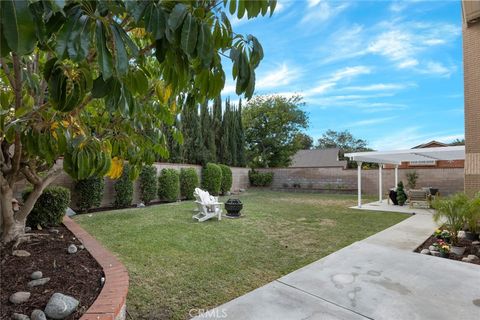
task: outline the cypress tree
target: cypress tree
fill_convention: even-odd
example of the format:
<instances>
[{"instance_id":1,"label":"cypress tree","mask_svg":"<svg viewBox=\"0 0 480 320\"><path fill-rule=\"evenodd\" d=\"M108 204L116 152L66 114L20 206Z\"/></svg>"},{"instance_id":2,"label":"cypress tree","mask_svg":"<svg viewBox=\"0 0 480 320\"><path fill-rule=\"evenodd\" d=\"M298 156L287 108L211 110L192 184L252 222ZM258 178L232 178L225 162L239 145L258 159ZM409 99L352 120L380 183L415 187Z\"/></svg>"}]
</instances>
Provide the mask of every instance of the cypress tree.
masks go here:
<instances>
[{"instance_id":1,"label":"cypress tree","mask_svg":"<svg viewBox=\"0 0 480 320\"><path fill-rule=\"evenodd\" d=\"M214 128L212 128L212 119L209 110L208 105L208 101L207 101L201 105L200 117L202 136L202 160L201 164L204 165L210 162L216 162L216 152L215 137Z\"/></svg>"},{"instance_id":2,"label":"cypress tree","mask_svg":"<svg viewBox=\"0 0 480 320\"><path fill-rule=\"evenodd\" d=\"M230 165L233 166L237 166L237 128L236 113L236 109L234 105L233 109L230 109L229 124L228 122L229 132L229 148L228 148L231 156L230 157Z\"/></svg>"},{"instance_id":3,"label":"cypress tree","mask_svg":"<svg viewBox=\"0 0 480 320\"><path fill-rule=\"evenodd\" d=\"M220 142L221 148L221 163L228 165L232 164L231 163L231 153L229 149L230 147L230 120L231 116L230 107L230 102L227 98L226 102L225 109L223 116L222 126L221 143Z\"/></svg>"},{"instance_id":4,"label":"cypress tree","mask_svg":"<svg viewBox=\"0 0 480 320\"><path fill-rule=\"evenodd\" d=\"M236 135L237 141L237 145L236 143L237 151L237 165L241 167L245 167L246 165L245 144L245 138L243 126L242 121L242 102L240 98L239 105L239 106L236 113L237 129L237 137Z\"/></svg>"},{"instance_id":5,"label":"cypress tree","mask_svg":"<svg viewBox=\"0 0 480 320\"><path fill-rule=\"evenodd\" d=\"M216 160L215 162L219 163L223 161L222 148L222 130L223 132L222 123L222 101L219 95L214 101L213 108L213 112L212 127L214 134L215 143L216 149Z\"/></svg>"},{"instance_id":6,"label":"cypress tree","mask_svg":"<svg viewBox=\"0 0 480 320\"><path fill-rule=\"evenodd\" d=\"M194 97L187 97L186 102L182 109L182 124L184 140L183 158L186 163L197 164L201 164L203 159L202 155L203 153L203 141L199 115L198 114L198 107L193 98Z\"/></svg>"}]
</instances>

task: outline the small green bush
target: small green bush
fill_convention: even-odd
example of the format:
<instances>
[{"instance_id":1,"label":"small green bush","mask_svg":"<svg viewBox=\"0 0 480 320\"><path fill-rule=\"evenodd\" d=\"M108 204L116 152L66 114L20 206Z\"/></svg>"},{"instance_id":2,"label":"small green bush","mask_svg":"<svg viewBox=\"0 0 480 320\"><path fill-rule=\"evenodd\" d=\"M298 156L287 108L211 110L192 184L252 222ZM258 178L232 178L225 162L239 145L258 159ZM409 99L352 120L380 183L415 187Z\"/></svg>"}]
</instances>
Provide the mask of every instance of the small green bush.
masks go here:
<instances>
[{"instance_id":1,"label":"small green bush","mask_svg":"<svg viewBox=\"0 0 480 320\"><path fill-rule=\"evenodd\" d=\"M171 202L175 201L179 198L180 192L180 183L179 174L177 170L173 169L162 169L161 173L158 180L158 195L160 199L165 200Z\"/></svg>"},{"instance_id":2,"label":"small green bush","mask_svg":"<svg viewBox=\"0 0 480 320\"><path fill-rule=\"evenodd\" d=\"M195 169L193 168L182 168L180 171L180 180L181 196L189 200L195 199L194 198L193 194L195 190L195 188L199 186L199 178Z\"/></svg>"},{"instance_id":3,"label":"small green bush","mask_svg":"<svg viewBox=\"0 0 480 320\"><path fill-rule=\"evenodd\" d=\"M259 186L263 187L271 185L273 181L273 173L271 172L259 172L252 169L253 170L250 170L248 174L251 186Z\"/></svg>"},{"instance_id":4,"label":"small green bush","mask_svg":"<svg viewBox=\"0 0 480 320\"><path fill-rule=\"evenodd\" d=\"M128 207L131 205L133 198L133 182L130 178L130 166L128 163L124 163L123 169L121 177L116 180L114 187L115 191L115 195L114 206L117 208L121 208Z\"/></svg>"},{"instance_id":5,"label":"small green bush","mask_svg":"<svg viewBox=\"0 0 480 320\"><path fill-rule=\"evenodd\" d=\"M140 175L140 197L144 204L148 204L156 197L158 188L157 181L157 170L155 166L143 166Z\"/></svg>"},{"instance_id":6,"label":"small green bush","mask_svg":"<svg viewBox=\"0 0 480 320\"><path fill-rule=\"evenodd\" d=\"M222 169L217 164L211 163L207 163L205 167L203 168L202 173L202 187L206 190L212 195L217 195L220 193L222 181Z\"/></svg>"},{"instance_id":7,"label":"small green bush","mask_svg":"<svg viewBox=\"0 0 480 320\"><path fill-rule=\"evenodd\" d=\"M402 181L400 181L397 185L397 191L396 189L397 194L396 198L399 205L402 206L404 205L407 199L407 196L404 190L404 186Z\"/></svg>"},{"instance_id":8,"label":"small green bush","mask_svg":"<svg viewBox=\"0 0 480 320\"><path fill-rule=\"evenodd\" d=\"M91 177L84 180L80 180L76 182L74 190L76 197L76 205L77 209L81 212L87 212L89 209L99 207L101 203L103 197L104 187L104 179L101 177Z\"/></svg>"},{"instance_id":9,"label":"small green bush","mask_svg":"<svg viewBox=\"0 0 480 320\"><path fill-rule=\"evenodd\" d=\"M222 175L221 192L222 194L226 194L226 192L229 192L232 186L233 179L232 176L232 171L230 167L226 165L222 164L219 164L219 168L220 167L222 171Z\"/></svg>"},{"instance_id":10,"label":"small green bush","mask_svg":"<svg viewBox=\"0 0 480 320\"><path fill-rule=\"evenodd\" d=\"M61 224L67 208L70 202L70 192L67 188L55 186L45 189L40 197L39 197L27 219L27 226L34 227L38 225L43 227L54 226ZM23 198L25 202L32 190L24 191Z\"/></svg>"}]
</instances>

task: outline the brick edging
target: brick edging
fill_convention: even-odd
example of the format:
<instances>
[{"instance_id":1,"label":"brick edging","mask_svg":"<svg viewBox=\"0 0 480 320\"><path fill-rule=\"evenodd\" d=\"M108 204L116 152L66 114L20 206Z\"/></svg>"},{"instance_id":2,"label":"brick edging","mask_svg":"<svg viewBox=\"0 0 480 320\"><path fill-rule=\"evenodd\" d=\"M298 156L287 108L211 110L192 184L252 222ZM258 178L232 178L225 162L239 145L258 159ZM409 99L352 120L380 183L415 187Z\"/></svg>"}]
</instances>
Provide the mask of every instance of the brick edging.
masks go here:
<instances>
[{"instance_id":1,"label":"brick edging","mask_svg":"<svg viewBox=\"0 0 480 320\"><path fill-rule=\"evenodd\" d=\"M79 320L121 320L125 319L126 307L126 299L128 291L129 279L127 270L123 264L111 253L106 249L95 239L68 216L64 216L63 223L79 240L100 265L103 270L105 278L105 283L100 293L94 302L90 307L82 316Z\"/></svg>"}]
</instances>

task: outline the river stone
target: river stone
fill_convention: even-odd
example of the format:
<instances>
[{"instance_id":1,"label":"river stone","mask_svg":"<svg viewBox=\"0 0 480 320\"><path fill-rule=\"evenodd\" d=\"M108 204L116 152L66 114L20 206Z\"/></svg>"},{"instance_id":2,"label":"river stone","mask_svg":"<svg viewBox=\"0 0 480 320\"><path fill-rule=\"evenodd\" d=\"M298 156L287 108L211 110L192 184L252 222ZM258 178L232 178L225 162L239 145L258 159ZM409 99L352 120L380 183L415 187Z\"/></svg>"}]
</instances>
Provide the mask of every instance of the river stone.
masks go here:
<instances>
[{"instance_id":1,"label":"river stone","mask_svg":"<svg viewBox=\"0 0 480 320\"><path fill-rule=\"evenodd\" d=\"M431 251L431 255L436 256L440 256L440 252L436 251Z\"/></svg>"},{"instance_id":2,"label":"river stone","mask_svg":"<svg viewBox=\"0 0 480 320\"><path fill-rule=\"evenodd\" d=\"M31 294L30 292L16 292L9 297L9 301L14 304L20 304L25 302L30 298Z\"/></svg>"},{"instance_id":3,"label":"river stone","mask_svg":"<svg viewBox=\"0 0 480 320\"><path fill-rule=\"evenodd\" d=\"M473 241L472 244L473 246L480 245L480 241Z\"/></svg>"},{"instance_id":4,"label":"river stone","mask_svg":"<svg viewBox=\"0 0 480 320\"><path fill-rule=\"evenodd\" d=\"M72 244L70 245L69 245L68 249L68 253L73 254L77 252L78 251L77 247L73 244Z\"/></svg>"},{"instance_id":5,"label":"river stone","mask_svg":"<svg viewBox=\"0 0 480 320\"><path fill-rule=\"evenodd\" d=\"M14 313L12 317L13 319L14 320L30 320L30 318L26 315L24 314Z\"/></svg>"},{"instance_id":6,"label":"river stone","mask_svg":"<svg viewBox=\"0 0 480 320\"><path fill-rule=\"evenodd\" d=\"M15 256L22 257L29 257L31 255L28 251L24 250L15 250L11 253Z\"/></svg>"},{"instance_id":7,"label":"river stone","mask_svg":"<svg viewBox=\"0 0 480 320\"><path fill-rule=\"evenodd\" d=\"M79 245L78 248L80 250L84 250L85 249L84 245Z\"/></svg>"},{"instance_id":8,"label":"river stone","mask_svg":"<svg viewBox=\"0 0 480 320\"><path fill-rule=\"evenodd\" d=\"M31 288L32 287L43 285L50 281L50 278L48 277L39 279L35 280L31 280L30 282L28 282L27 286Z\"/></svg>"},{"instance_id":9,"label":"river stone","mask_svg":"<svg viewBox=\"0 0 480 320\"><path fill-rule=\"evenodd\" d=\"M24 232L27 233L31 232L32 228L31 230L31 227L27 227L29 226L25 227Z\"/></svg>"},{"instance_id":10,"label":"river stone","mask_svg":"<svg viewBox=\"0 0 480 320\"><path fill-rule=\"evenodd\" d=\"M34 271L30 276L31 279L33 280L37 280L42 278L43 276L43 275L41 271Z\"/></svg>"},{"instance_id":11,"label":"river stone","mask_svg":"<svg viewBox=\"0 0 480 320\"><path fill-rule=\"evenodd\" d=\"M51 297L44 310L47 317L54 319L63 319L67 317L74 312L80 302L74 298L70 296L65 295L61 293L54 293Z\"/></svg>"},{"instance_id":12,"label":"river stone","mask_svg":"<svg viewBox=\"0 0 480 320\"><path fill-rule=\"evenodd\" d=\"M430 254L430 250L428 249L423 249L423 251L422 249L420 253L423 254L429 255Z\"/></svg>"},{"instance_id":13,"label":"river stone","mask_svg":"<svg viewBox=\"0 0 480 320\"><path fill-rule=\"evenodd\" d=\"M438 251L438 250L435 246L431 245L433 246L429 246L428 250L433 251Z\"/></svg>"},{"instance_id":14,"label":"river stone","mask_svg":"<svg viewBox=\"0 0 480 320\"><path fill-rule=\"evenodd\" d=\"M32 311L31 316L30 315L31 320L47 320L45 313L41 310L40 309L36 309Z\"/></svg>"},{"instance_id":15,"label":"river stone","mask_svg":"<svg viewBox=\"0 0 480 320\"><path fill-rule=\"evenodd\" d=\"M466 238L466 234L465 231L461 230L462 231L458 231L457 237L460 239Z\"/></svg>"},{"instance_id":16,"label":"river stone","mask_svg":"<svg viewBox=\"0 0 480 320\"><path fill-rule=\"evenodd\" d=\"M59 232L59 230L54 228L50 228L48 231L51 233L53 233L58 234Z\"/></svg>"}]
</instances>

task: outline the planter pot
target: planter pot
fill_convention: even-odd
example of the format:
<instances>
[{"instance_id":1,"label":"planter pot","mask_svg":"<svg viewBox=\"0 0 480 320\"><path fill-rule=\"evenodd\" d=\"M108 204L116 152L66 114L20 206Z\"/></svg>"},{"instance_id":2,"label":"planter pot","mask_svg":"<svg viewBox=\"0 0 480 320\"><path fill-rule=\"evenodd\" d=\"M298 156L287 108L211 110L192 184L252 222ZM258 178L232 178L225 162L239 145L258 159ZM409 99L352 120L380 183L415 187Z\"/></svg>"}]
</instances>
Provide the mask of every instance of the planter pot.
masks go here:
<instances>
[{"instance_id":1,"label":"planter pot","mask_svg":"<svg viewBox=\"0 0 480 320\"><path fill-rule=\"evenodd\" d=\"M440 255L439 256L443 258L448 258L449 257L449 253L447 252L440 252Z\"/></svg>"},{"instance_id":2,"label":"planter pot","mask_svg":"<svg viewBox=\"0 0 480 320\"><path fill-rule=\"evenodd\" d=\"M236 199L229 199L225 204L225 208L227 212L227 216L231 216L236 217L240 216L240 212L243 208L243 204L240 200Z\"/></svg>"},{"instance_id":3,"label":"planter pot","mask_svg":"<svg viewBox=\"0 0 480 320\"><path fill-rule=\"evenodd\" d=\"M467 231L468 232L465 232L466 239L472 241L476 241L478 239L479 235L476 233L471 232Z\"/></svg>"},{"instance_id":4,"label":"planter pot","mask_svg":"<svg viewBox=\"0 0 480 320\"><path fill-rule=\"evenodd\" d=\"M456 255L461 256L463 255L466 249L466 247L463 247L451 246L450 252Z\"/></svg>"}]
</instances>

